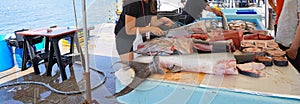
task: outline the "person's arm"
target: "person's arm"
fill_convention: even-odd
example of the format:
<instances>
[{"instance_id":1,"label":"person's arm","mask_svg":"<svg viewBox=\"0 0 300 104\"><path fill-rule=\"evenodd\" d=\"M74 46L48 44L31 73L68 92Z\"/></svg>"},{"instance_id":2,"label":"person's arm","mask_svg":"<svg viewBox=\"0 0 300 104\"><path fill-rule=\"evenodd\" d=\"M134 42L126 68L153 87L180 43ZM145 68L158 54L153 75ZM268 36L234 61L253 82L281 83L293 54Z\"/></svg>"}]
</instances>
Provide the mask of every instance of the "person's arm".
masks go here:
<instances>
[{"instance_id":1,"label":"person's arm","mask_svg":"<svg viewBox=\"0 0 300 104\"><path fill-rule=\"evenodd\" d=\"M158 20L157 16L152 16L151 20L151 24L150 22L151 26L159 26L163 24L165 24L167 26L171 26L175 23L173 21L166 17L162 17L159 19Z\"/></svg>"},{"instance_id":2,"label":"person's arm","mask_svg":"<svg viewBox=\"0 0 300 104\"><path fill-rule=\"evenodd\" d=\"M275 12L276 12L276 7L274 3L274 0L268 0L269 5L270 5Z\"/></svg>"},{"instance_id":3,"label":"person's arm","mask_svg":"<svg viewBox=\"0 0 300 104\"><path fill-rule=\"evenodd\" d=\"M136 22L136 18L132 16L129 15L125 15L125 29L127 34L130 35L135 35L136 33L137 28L139 28L140 35L141 34L145 34L143 33L151 32L156 35L163 35L164 33L160 28L152 26L141 27L137 27L135 26Z\"/></svg>"},{"instance_id":4,"label":"person's arm","mask_svg":"<svg viewBox=\"0 0 300 104\"><path fill-rule=\"evenodd\" d=\"M211 8L209 4L207 4L205 8L205 10L212 12L218 16L222 16L222 14L223 14L221 10L217 10L216 8Z\"/></svg>"},{"instance_id":5,"label":"person's arm","mask_svg":"<svg viewBox=\"0 0 300 104\"><path fill-rule=\"evenodd\" d=\"M289 49L285 51L287 52L287 54L291 59L295 59L298 53L298 49L300 46L300 24L299 26L300 22L300 12L298 12L298 24L294 38L292 43Z\"/></svg>"}]
</instances>

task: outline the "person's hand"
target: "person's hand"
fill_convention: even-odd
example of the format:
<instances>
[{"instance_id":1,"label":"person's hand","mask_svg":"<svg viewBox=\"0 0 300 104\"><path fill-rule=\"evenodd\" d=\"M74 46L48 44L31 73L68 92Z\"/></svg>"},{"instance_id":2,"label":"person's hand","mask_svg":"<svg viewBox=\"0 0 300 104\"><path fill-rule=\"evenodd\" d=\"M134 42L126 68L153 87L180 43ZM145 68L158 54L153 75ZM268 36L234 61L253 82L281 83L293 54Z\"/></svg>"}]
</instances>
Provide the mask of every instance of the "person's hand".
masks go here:
<instances>
[{"instance_id":1,"label":"person's hand","mask_svg":"<svg viewBox=\"0 0 300 104\"><path fill-rule=\"evenodd\" d=\"M169 27L173 25L174 24L175 24L173 21L168 18L164 17L160 18L159 21L163 23L165 25Z\"/></svg>"},{"instance_id":2,"label":"person's hand","mask_svg":"<svg viewBox=\"0 0 300 104\"><path fill-rule=\"evenodd\" d=\"M154 35L159 36L163 36L164 34L164 33L160 28L151 26L150 29L150 33L151 31Z\"/></svg>"},{"instance_id":3,"label":"person's hand","mask_svg":"<svg viewBox=\"0 0 300 104\"><path fill-rule=\"evenodd\" d=\"M215 8L212 8L212 12L215 14L217 15L215 16L222 16L223 14L223 12L222 11Z\"/></svg>"},{"instance_id":4,"label":"person's hand","mask_svg":"<svg viewBox=\"0 0 300 104\"><path fill-rule=\"evenodd\" d=\"M286 50L286 53L289 58L293 60L295 60L298 53L298 49L296 49L290 48Z\"/></svg>"}]
</instances>

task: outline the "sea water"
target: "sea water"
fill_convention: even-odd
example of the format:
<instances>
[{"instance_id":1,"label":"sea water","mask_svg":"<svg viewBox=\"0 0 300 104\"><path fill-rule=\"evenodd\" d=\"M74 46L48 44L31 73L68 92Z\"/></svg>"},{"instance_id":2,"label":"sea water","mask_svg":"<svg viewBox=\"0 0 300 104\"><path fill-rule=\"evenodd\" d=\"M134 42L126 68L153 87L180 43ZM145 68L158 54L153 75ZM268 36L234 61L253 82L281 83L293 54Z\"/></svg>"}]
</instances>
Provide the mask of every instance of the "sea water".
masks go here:
<instances>
[{"instance_id":1,"label":"sea water","mask_svg":"<svg viewBox=\"0 0 300 104\"><path fill-rule=\"evenodd\" d=\"M0 0L0 34L13 34L14 31L22 29L49 27L54 25L67 27L76 25L75 20L74 11L73 0ZM109 15L115 11L115 0L86 0L87 12L87 16L88 26L91 26L107 22ZM77 19L80 28L82 22L82 0L74 0L76 9Z\"/></svg>"}]
</instances>

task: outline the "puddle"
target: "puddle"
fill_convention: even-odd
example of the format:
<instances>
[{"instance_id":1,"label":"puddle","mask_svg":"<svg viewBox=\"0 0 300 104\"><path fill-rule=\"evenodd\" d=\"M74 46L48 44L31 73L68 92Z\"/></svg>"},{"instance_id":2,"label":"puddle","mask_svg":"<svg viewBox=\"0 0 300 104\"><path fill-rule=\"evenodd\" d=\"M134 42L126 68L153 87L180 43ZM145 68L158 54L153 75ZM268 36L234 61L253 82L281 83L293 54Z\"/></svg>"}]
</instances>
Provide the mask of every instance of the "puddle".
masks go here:
<instances>
[{"instance_id":1,"label":"puddle","mask_svg":"<svg viewBox=\"0 0 300 104\"><path fill-rule=\"evenodd\" d=\"M23 102L16 100L7 100L3 102L0 103L3 104L25 104Z\"/></svg>"},{"instance_id":2,"label":"puddle","mask_svg":"<svg viewBox=\"0 0 300 104\"><path fill-rule=\"evenodd\" d=\"M51 95L51 91L47 91L40 94L40 99L43 100L44 100Z\"/></svg>"}]
</instances>

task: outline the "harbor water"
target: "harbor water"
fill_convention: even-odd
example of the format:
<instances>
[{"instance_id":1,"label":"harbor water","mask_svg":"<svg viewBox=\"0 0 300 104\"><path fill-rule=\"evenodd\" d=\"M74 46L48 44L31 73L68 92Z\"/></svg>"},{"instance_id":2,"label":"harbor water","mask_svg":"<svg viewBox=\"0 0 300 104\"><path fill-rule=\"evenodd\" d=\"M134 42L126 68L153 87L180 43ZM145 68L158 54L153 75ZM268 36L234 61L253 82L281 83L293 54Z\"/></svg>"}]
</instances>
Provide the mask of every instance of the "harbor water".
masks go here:
<instances>
[{"instance_id":1,"label":"harbor water","mask_svg":"<svg viewBox=\"0 0 300 104\"><path fill-rule=\"evenodd\" d=\"M49 27L54 25L61 26L75 26L75 19L73 7L73 0L1 0L0 7L0 34L13 34L14 31L26 28L34 28ZM88 25L91 26L102 23L106 23L108 19L109 15L113 17L115 9L115 0L87 0L87 7ZM79 24L80 24L81 20L81 14L82 6L81 0L74 0L75 2L76 12Z\"/></svg>"}]
</instances>

